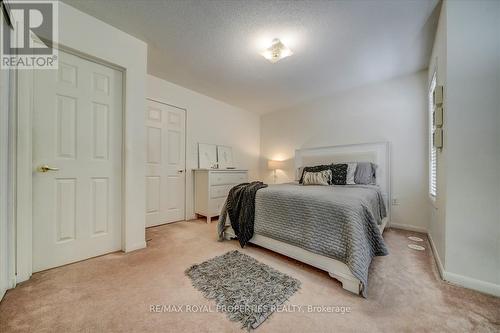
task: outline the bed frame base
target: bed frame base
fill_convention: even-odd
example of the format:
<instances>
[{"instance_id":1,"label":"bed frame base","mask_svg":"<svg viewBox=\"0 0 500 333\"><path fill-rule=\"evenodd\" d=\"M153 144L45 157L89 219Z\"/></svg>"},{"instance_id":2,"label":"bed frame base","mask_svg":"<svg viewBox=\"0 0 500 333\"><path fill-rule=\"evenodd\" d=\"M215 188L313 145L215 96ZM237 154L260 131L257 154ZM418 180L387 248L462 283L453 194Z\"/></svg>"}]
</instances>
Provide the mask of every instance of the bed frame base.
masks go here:
<instances>
[{"instance_id":1,"label":"bed frame base","mask_svg":"<svg viewBox=\"0 0 500 333\"><path fill-rule=\"evenodd\" d=\"M341 282L344 289L355 294L359 295L361 290L361 284L359 280L353 276L349 268L343 263L337 260L310 252L299 247L275 240L271 238L255 234L249 242L297 260L328 272L329 276ZM224 233L224 238L228 240L236 238L234 231L229 225ZM389 219L385 218L379 228L382 234Z\"/></svg>"}]
</instances>

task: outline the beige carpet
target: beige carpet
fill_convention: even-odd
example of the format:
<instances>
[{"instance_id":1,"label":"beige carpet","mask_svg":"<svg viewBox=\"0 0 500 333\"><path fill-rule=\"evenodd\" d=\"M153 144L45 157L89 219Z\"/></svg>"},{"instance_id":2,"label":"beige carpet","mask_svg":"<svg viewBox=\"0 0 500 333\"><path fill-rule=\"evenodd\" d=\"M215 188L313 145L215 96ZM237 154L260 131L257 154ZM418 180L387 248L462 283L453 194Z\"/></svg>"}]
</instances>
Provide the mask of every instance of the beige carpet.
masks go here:
<instances>
[{"instance_id":1,"label":"beige carpet","mask_svg":"<svg viewBox=\"0 0 500 333\"><path fill-rule=\"evenodd\" d=\"M196 305L207 306L214 305L192 287L183 270L190 266L239 247L236 241L220 243L215 240L215 223L208 225L201 221L176 223L147 230L148 248L128 254L115 253L33 275L31 280L8 292L0 305L0 332L241 332L239 324L230 322L222 312L199 313L150 313L150 306L154 304ZM408 331L431 332L500 331L500 299L451 285L439 280L429 245L425 242L426 252L407 249L407 236L415 233L389 229L384 233L390 252L389 256L375 259L371 266L368 300L344 291L339 283L329 277L327 273L263 249L251 246L242 251L267 264L302 281L302 288L289 301L294 305L348 306L352 312L343 314L327 313L275 313L255 331L258 332L395 332Z\"/></svg>"}]
</instances>

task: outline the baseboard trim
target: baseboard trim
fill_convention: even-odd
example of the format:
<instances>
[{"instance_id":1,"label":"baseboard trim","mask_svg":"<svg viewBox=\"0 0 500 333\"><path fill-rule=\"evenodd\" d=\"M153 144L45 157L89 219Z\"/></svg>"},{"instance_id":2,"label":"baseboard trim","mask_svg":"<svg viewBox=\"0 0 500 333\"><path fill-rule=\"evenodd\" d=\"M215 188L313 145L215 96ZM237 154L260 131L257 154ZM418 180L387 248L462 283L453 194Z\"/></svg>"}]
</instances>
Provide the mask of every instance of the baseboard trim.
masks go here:
<instances>
[{"instance_id":1,"label":"baseboard trim","mask_svg":"<svg viewBox=\"0 0 500 333\"><path fill-rule=\"evenodd\" d=\"M31 277L32 274L24 274L18 273L15 278L15 283L16 285L23 282L28 281Z\"/></svg>"},{"instance_id":2,"label":"baseboard trim","mask_svg":"<svg viewBox=\"0 0 500 333\"><path fill-rule=\"evenodd\" d=\"M439 274L441 278L441 279L445 280L444 275L445 271L444 270L444 266L443 266L438 252L434 242L432 238L430 233L427 233L427 235L433 254L436 265L438 269Z\"/></svg>"},{"instance_id":3,"label":"baseboard trim","mask_svg":"<svg viewBox=\"0 0 500 333\"><path fill-rule=\"evenodd\" d=\"M141 242L131 246L125 248L124 252L126 253L131 252L133 251L142 249L146 247L146 241L142 241L144 242Z\"/></svg>"},{"instance_id":4,"label":"baseboard trim","mask_svg":"<svg viewBox=\"0 0 500 333\"><path fill-rule=\"evenodd\" d=\"M444 271L444 280L456 285L467 288L476 290L481 292L487 294L500 297L500 285L493 283L476 279L458 274Z\"/></svg>"},{"instance_id":5,"label":"baseboard trim","mask_svg":"<svg viewBox=\"0 0 500 333\"><path fill-rule=\"evenodd\" d=\"M428 234L428 232L426 228L414 226L412 225L402 224L394 223L390 223L389 227L403 230L411 231Z\"/></svg>"},{"instance_id":6,"label":"baseboard trim","mask_svg":"<svg viewBox=\"0 0 500 333\"><path fill-rule=\"evenodd\" d=\"M468 277L454 273L444 271L444 280L457 285L482 292L488 294L495 296L500 297L500 285L480 280Z\"/></svg>"}]
</instances>

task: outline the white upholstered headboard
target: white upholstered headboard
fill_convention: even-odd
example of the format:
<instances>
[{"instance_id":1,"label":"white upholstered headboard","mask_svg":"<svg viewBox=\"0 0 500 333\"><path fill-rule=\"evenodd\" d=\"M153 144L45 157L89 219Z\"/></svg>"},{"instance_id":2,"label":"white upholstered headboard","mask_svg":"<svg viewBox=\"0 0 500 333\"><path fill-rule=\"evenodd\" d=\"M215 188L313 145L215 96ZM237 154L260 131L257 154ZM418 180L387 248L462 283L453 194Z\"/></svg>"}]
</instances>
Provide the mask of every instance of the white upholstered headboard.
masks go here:
<instances>
[{"instance_id":1,"label":"white upholstered headboard","mask_svg":"<svg viewBox=\"0 0 500 333\"><path fill-rule=\"evenodd\" d=\"M295 170L301 167L323 164L350 162L371 162L377 164L376 175L376 183L379 185L384 197L390 222L391 199L390 168L390 146L389 142L378 142L374 143L353 144L312 148L297 149L295 152Z\"/></svg>"}]
</instances>

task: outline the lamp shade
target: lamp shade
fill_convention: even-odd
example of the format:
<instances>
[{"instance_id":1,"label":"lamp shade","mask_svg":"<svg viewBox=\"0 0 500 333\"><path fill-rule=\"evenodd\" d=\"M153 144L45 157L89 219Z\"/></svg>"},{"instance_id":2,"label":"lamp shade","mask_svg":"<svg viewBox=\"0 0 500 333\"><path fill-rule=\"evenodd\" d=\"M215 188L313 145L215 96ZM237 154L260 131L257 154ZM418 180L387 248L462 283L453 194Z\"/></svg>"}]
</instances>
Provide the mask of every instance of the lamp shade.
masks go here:
<instances>
[{"instance_id":1,"label":"lamp shade","mask_svg":"<svg viewBox=\"0 0 500 333\"><path fill-rule=\"evenodd\" d=\"M267 164L268 168L268 169L272 170L281 169L284 167L284 161L268 160Z\"/></svg>"}]
</instances>

